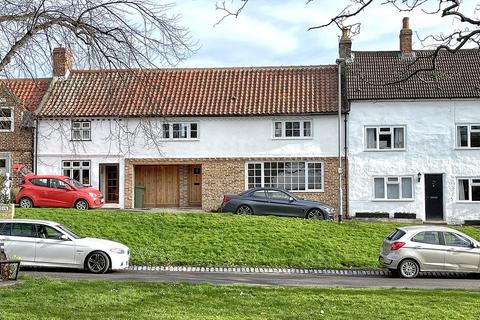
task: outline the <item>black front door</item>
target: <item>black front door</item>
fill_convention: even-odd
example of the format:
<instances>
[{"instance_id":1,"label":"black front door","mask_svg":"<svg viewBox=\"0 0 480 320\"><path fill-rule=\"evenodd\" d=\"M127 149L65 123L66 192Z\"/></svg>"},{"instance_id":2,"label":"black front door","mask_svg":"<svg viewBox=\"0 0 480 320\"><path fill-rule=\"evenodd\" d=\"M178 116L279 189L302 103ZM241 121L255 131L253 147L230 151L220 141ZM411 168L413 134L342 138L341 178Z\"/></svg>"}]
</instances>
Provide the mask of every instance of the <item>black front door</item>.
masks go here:
<instances>
[{"instance_id":1,"label":"black front door","mask_svg":"<svg viewBox=\"0 0 480 320\"><path fill-rule=\"evenodd\" d=\"M425 200L426 220L444 220L443 213L443 174L425 174Z\"/></svg>"}]
</instances>

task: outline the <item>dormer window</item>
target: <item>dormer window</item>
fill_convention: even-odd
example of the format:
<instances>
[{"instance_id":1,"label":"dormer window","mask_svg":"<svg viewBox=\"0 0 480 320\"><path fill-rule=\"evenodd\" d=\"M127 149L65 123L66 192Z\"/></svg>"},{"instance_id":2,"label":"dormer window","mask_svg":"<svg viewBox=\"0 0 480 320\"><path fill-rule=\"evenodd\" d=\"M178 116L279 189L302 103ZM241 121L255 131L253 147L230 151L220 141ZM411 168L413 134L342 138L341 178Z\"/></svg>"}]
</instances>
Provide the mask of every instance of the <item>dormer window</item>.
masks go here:
<instances>
[{"instance_id":1,"label":"dormer window","mask_svg":"<svg viewBox=\"0 0 480 320\"><path fill-rule=\"evenodd\" d=\"M14 130L14 112L13 108L9 107L0 107L0 132L13 132Z\"/></svg>"},{"instance_id":2,"label":"dormer window","mask_svg":"<svg viewBox=\"0 0 480 320\"><path fill-rule=\"evenodd\" d=\"M71 140L76 141L90 141L91 139L91 122L87 120L74 120L73 122L72 120Z\"/></svg>"}]
</instances>

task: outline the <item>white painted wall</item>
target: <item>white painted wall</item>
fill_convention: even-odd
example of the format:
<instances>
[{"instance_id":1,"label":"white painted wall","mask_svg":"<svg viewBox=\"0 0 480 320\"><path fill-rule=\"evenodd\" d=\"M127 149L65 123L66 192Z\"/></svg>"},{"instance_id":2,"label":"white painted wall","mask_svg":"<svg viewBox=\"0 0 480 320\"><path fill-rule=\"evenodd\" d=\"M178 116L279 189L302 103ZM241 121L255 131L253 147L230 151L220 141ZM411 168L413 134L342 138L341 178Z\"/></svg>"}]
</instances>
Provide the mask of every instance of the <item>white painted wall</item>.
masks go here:
<instances>
[{"instance_id":1,"label":"white painted wall","mask_svg":"<svg viewBox=\"0 0 480 320\"><path fill-rule=\"evenodd\" d=\"M455 148L455 123L480 123L480 101L459 100L433 101L420 101L355 101L351 103L348 138L349 138L349 214L353 216L357 212L388 212L393 216L393 212L415 212L418 218L425 219L424 182L423 175L430 173L442 173L444 181L444 215L448 223L461 223L466 219L480 219L480 203L458 203L456 199L456 178L463 176L480 177L480 150L459 150ZM364 127L371 125L406 125L406 151L364 151ZM385 175L414 175L414 201L373 201L373 177ZM417 182L418 172L422 173L421 181Z\"/></svg>"},{"instance_id":2,"label":"white painted wall","mask_svg":"<svg viewBox=\"0 0 480 320\"><path fill-rule=\"evenodd\" d=\"M92 141L70 142L71 119L53 120L44 119L39 121L38 165L38 174L61 174L61 160L91 160L91 181L93 186L98 187L99 181L99 163L120 163L120 208L124 205L124 158L173 158L268 157L332 157L338 156L337 115L314 115L304 117L226 117L162 119L123 119L119 122L112 119L91 119L92 133ZM308 139L273 139L273 120L280 121L291 120L312 120L313 137ZM199 130L199 139L183 141L159 139L161 124L175 122L197 122ZM145 132L151 132L156 136L155 143L145 138ZM127 134L128 130L133 134Z\"/></svg>"}]
</instances>

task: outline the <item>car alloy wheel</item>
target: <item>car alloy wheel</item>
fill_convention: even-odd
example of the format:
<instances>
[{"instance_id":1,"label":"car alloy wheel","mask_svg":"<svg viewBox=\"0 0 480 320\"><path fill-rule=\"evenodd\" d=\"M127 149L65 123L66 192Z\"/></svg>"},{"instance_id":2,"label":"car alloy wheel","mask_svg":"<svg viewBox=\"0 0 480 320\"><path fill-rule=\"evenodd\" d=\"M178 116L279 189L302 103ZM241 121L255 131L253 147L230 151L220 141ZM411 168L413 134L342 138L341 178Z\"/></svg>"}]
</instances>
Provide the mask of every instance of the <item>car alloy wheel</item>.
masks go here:
<instances>
[{"instance_id":1,"label":"car alloy wheel","mask_svg":"<svg viewBox=\"0 0 480 320\"><path fill-rule=\"evenodd\" d=\"M110 266L109 260L106 254L102 252L94 252L88 256L86 266L89 271L93 273L105 273L109 268L109 264Z\"/></svg>"},{"instance_id":2,"label":"car alloy wheel","mask_svg":"<svg viewBox=\"0 0 480 320\"><path fill-rule=\"evenodd\" d=\"M75 205L75 208L81 210L86 210L88 209L88 205L87 201L83 200L78 200Z\"/></svg>"},{"instance_id":3,"label":"car alloy wheel","mask_svg":"<svg viewBox=\"0 0 480 320\"><path fill-rule=\"evenodd\" d=\"M311 209L307 214L307 219L311 219L324 220L324 217L322 211L318 209Z\"/></svg>"},{"instance_id":4,"label":"car alloy wheel","mask_svg":"<svg viewBox=\"0 0 480 320\"><path fill-rule=\"evenodd\" d=\"M253 212L251 208L249 206L245 205L241 205L237 210L236 213L240 215L249 215L253 214Z\"/></svg>"},{"instance_id":5,"label":"car alloy wheel","mask_svg":"<svg viewBox=\"0 0 480 320\"><path fill-rule=\"evenodd\" d=\"M22 198L19 203L19 206L22 208L32 208L33 206L33 205L32 201L28 198Z\"/></svg>"},{"instance_id":6,"label":"car alloy wheel","mask_svg":"<svg viewBox=\"0 0 480 320\"><path fill-rule=\"evenodd\" d=\"M415 261L410 259L406 259L401 262L398 269L401 276L405 278L415 278L418 274L420 270L418 265Z\"/></svg>"}]
</instances>

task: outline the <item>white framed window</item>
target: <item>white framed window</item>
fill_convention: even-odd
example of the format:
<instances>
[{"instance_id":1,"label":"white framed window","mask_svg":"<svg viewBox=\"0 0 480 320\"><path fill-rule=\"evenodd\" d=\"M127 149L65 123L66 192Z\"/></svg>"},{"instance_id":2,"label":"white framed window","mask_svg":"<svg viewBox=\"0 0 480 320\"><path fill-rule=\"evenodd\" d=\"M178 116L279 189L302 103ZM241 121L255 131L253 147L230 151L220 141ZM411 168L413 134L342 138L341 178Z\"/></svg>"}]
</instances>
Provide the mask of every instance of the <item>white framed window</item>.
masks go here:
<instances>
[{"instance_id":1,"label":"white framed window","mask_svg":"<svg viewBox=\"0 0 480 320\"><path fill-rule=\"evenodd\" d=\"M5 175L6 173L10 173L10 166L11 168L10 161L10 155L7 153L0 153L0 175Z\"/></svg>"},{"instance_id":2,"label":"white framed window","mask_svg":"<svg viewBox=\"0 0 480 320\"><path fill-rule=\"evenodd\" d=\"M380 150L384 151L393 150L405 150L406 146L406 126L365 126L365 150Z\"/></svg>"},{"instance_id":3,"label":"white framed window","mask_svg":"<svg viewBox=\"0 0 480 320\"><path fill-rule=\"evenodd\" d=\"M14 109L10 107L0 107L0 132L13 132L14 130Z\"/></svg>"},{"instance_id":4,"label":"white framed window","mask_svg":"<svg viewBox=\"0 0 480 320\"><path fill-rule=\"evenodd\" d=\"M71 140L76 141L90 141L91 139L91 122L87 120L72 120Z\"/></svg>"},{"instance_id":5,"label":"white framed window","mask_svg":"<svg viewBox=\"0 0 480 320\"><path fill-rule=\"evenodd\" d=\"M456 148L480 148L480 124L457 124L456 127Z\"/></svg>"},{"instance_id":6,"label":"white framed window","mask_svg":"<svg viewBox=\"0 0 480 320\"><path fill-rule=\"evenodd\" d=\"M289 191L310 191L323 192L324 174L324 167L323 162L295 161L268 161L263 162L248 162L246 165L246 189L257 187L271 187L282 188Z\"/></svg>"},{"instance_id":7,"label":"white framed window","mask_svg":"<svg viewBox=\"0 0 480 320\"><path fill-rule=\"evenodd\" d=\"M373 196L374 200L378 200L389 201L412 200L414 199L413 182L414 181L413 176L386 176L382 177L374 177L374 185Z\"/></svg>"},{"instance_id":8,"label":"white framed window","mask_svg":"<svg viewBox=\"0 0 480 320\"><path fill-rule=\"evenodd\" d=\"M194 140L199 139L199 127L198 123L183 122L179 123L166 123L162 124L162 139L185 140Z\"/></svg>"},{"instance_id":9,"label":"white framed window","mask_svg":"<svg viewBox=\"0 0 480 320\"><path fill-rule=\"evenodd\" d=\"M91 181L91 160L66 160L62 162L62 174L73 179L78 181L82 184L86 186L91 185L90 181Z\"/></svg>"},{"instance_id":10,"label":"white framed window","mask_svg":"<svg viewBox=\"0 0 480 320\"><path fill-rule=\"evenodd\" d=\"M273 126L273 139L291 139L310 138L313 136L312 127L312 120L303 120L293 121L290 120L286 121L274 121Z\"/></svg>"},{"instance_id":11,"label":"white framed window","mask_svg":"<svg viewBox=\"0 0 480 320\"><path fill-rule=\"evenodd\" d=\"M460 202L480 202L480 177L466 178L468 177L457 178L457 200Z\"/></svg>"}]
</instances>

